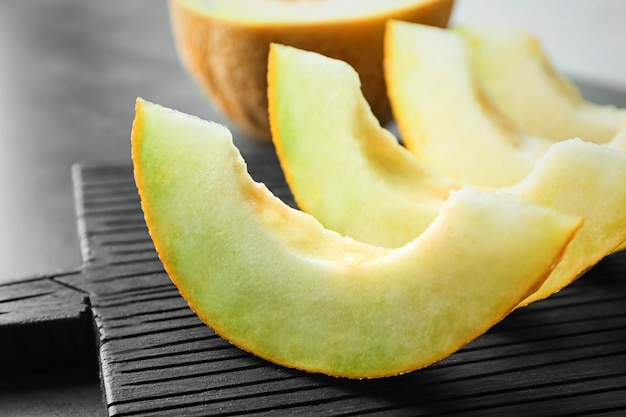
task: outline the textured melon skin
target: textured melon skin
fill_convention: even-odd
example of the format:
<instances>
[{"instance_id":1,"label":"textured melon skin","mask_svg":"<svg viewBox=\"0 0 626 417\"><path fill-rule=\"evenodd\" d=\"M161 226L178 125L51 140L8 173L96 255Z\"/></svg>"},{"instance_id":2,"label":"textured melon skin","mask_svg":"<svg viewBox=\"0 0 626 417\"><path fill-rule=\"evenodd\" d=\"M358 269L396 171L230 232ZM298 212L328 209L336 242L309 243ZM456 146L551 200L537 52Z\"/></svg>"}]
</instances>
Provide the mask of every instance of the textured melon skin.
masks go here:
<instances>
[{"instance_id":1,"label":"textured melon skin","mask_svg":"<svg viewBox=\"0 0 626 417\"><path fill-rule=\"evenodd\" d=\"M423 367L447 356L494 325L541 284L578 229L581 220L514 197L464 189L452 195L433 224L418 239L396 250L386 249L355 241L324 228L311 216L287 206L250 177L227 129L138 99L132 133L132 155L137 185L148 228L164 267L192 309L223 338L259 356L285 366L342 377L368 378L399 374Z\"/></svg>"},{"instance_id":2,"label":"textured melon skin","mask_svg":"<svg viewBox=\"0 0 626 417\"><path fill-rule=\"evenodd\" d=\"M189 0L170 0L171 27L177 51L183 65L219 110L252 138L267 144L271 143L267 106L267 59L270 43L275 42L317 52L347 61L359 71L363 80L364 93L375 114L383 124L391 120L392 116L383 75L383 41L386 19L396 19L443 27L447 25L455 0L415 0L415 6L394 10L390 1L390 12L374 17L330 21L326 20L288 23L239 21L235 18L227 19L212 16L202 12L201 1ZM328 1L328 7L332 7L332 1ZM355 1L356 10L359 2Z\"/></svg>"},{"instance_id":3,"label":"textured melon skin","mask_svg":"<svg viewBox=\"0 0 626 417\"><path fill-rule=\"evenodd\" d=\"M269 81L270 114L275 145L286 178L300 208L312 214L327 227L367 242L395 248L417 237L437 214L451 189L461 189L465 184L441 176L429 170L401 146L389 132L377 124L358 88L358 74L345 63L316 54L280 45L274 45L270 54ZM564 212L585 217L585 223L573 241L564 257L541 288L520 305L525 305L547 297L569 284L603 258L614 251L626 238L626 169L626 153L612 150L606 146L571 139L552 144L525 178L513 186L500 188L492 191L508 192ZM626 150L626 129L609 144L613 148ZM296 99L303 96L312 98L305 101Z\"/></svg>"}]
</instances>

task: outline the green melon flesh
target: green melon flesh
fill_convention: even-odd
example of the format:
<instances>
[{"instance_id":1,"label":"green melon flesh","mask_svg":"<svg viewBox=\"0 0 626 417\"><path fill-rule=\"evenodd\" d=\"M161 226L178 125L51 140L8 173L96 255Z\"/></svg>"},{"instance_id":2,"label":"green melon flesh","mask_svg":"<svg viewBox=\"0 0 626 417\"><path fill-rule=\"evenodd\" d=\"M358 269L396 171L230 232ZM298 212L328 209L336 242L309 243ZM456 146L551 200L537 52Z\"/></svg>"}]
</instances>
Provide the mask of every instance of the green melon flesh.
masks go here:
<instances>
[{"instance_id":1,"label":"green melon flesh","mask_svg":"<svg viewBox=\"0 0 626 417\"><path fill-rule=\"evenodd\" d=\"M334 230L370 243L398 246L413 240L436 215L447 197L446 187L459 190L464 184L433 174L413 157L384 129L375 121L358 88L358 74L347 64L321 55L275 44L270 53L269 90L271 122L275 144L290 187L300 207ZM617 248L626 237L626 154L606 147L573 139L553 144L525 178L514 186L501 188L493 191L509 192L560 211L585 217L585 223L547 283L523 304L547 297L571 282ZM613 140L616 148L625 147L626 129L624 135ZM313 95L313 100L296 99Z\"/></svg>"},{"instance_id":2,"label":"green melon flesh","mask_svg":"<svg viewBox=\"0 0 626 417\"><path fill-rule=\"evenodd\" d=\"M420 234L433 220L452 189L460 189L462 184L434 173L399 146L396 138L378 123L361 91L358 73L347 63L284 45L273 44L270 49L268 80L268 94L270 121L273 141L286 178L301 209L314 215L326 227L365 242L386 247L402 246ZM401 218L401 222L392 221Z\"/></svg>"},{"instance_id":3,"label":"green melon flesh","mask_svg":"<svg viewBox=\"0 0 626 417\"><path fill-rule=\"evenodd\" d=\"M245 165L226 128L138 99L132 133L132 154L136 181L149 231L165 268L187 302L207 325L237 346L276 363L313 372L355 378L378 377L412 371L447 356L498 322L543 281L579 226L581 220L511 196L466 189L453 193L429 228L415 240L398 249L386 249L359 242L323 228L312 216L288 207L248 176Z\"/></svg>"}]
</instances>

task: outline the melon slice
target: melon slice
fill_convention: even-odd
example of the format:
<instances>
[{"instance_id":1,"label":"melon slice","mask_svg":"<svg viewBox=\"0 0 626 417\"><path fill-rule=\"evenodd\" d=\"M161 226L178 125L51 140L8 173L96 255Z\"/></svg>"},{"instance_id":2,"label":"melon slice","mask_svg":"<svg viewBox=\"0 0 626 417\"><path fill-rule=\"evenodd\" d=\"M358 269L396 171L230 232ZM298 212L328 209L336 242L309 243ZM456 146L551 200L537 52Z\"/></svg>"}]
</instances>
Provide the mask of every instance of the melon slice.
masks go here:
<instances>
[{"instance_id":1,"label":"melon slice","mask_svg":"<svg viewBox=\"0 0 626 417\"><path fill-rule=\"evenodd\" d=\"M512 185L526 176L536 161L547 149L552 141L522 133L494 108L484 96L471 70L468 48L464 39L457 33L447 29L432 28L422 25L396 21L389 21L385 41L385 72L391 104L404 144L418 159L445 175L480 186L492 186L496 187Z\"/></svg>"},{"instance_id":2,"label":"melon slice","mask_svg":"<svg viewBox=\"0 0 626 417\"><path fill-rule=\"evenodd\" d=\"M606 143L614 137L620 127L626 123L626 110L615 106L596 104L584 99L574 83L556 70L543 48L539 39L525 31L508 27L487 27L459 26L454 29L468 40L472 68L480 83L482 89L498 108L518 129L540 137L555 140L563 140L575 137L598 143Z\"/></svg>"},{"instance_id":3,"label":"melon slice","mask_svg":"<svg viewBox=\"0 0 626 417\"><path fill-rule=\"evenodd\" d=\"M626 153L578 139L571 139L555 143L538 163L528 177L508 190L516 195L567 213L585 216L585 223L580 232L572 243L566 255L541 288L525 300L523 305L542 299L559 290L585 272L607 255L619 249L626 240L626 181Z\"/></svg>"},{"instance_id":4,"label":"melon slice","mask_svg":"<svg viewBox=\"0 0 626 417\"><path fill-rule=\"evenodd\" d=\"M272 44L270 51L268 85L269 110L274 146L299 208L312 214L328 228L362 241L385 247L399 247L414 239L432 222L452 189L462 188L462 183L437 174L416 160L410 153L399 146L396 138L387 130L382 128L370 109L360 89L359 77L348 63L279 44Z\"/></svg>"},{"instance_id":5,"label":"melon slice","mask_svg":"<svg viewBox=\"0 0 626 417\"><path fill-rule=\"evenodd\" d=\"M405 150L390 133L377 123L360 91L358 74L346 63L317 54L279 45L272 45L269 62L269 98L271 122L275 146L286 178L300 208L312 214L327 227L363 241L394 247L414 239L436 215L447 197L447 190L463 188L464 184L433 173ZM585 217L585 223L545 285L523 304L544 298L567 285L611 252L626 239L626 159L626 153L576 139L553 143L524 179L513 186L492 190L512 193L564 212Z\"/></svg>"},{"instance_id":6,"label":"melon slice","mask_svg":"<svg viewBox=\"0 0 626 417\"><path fill-rule=\"evenodd\" d=\"M431 225L417 239L398 249L387 249L356 241L324 228L311 216L286 205L248 175L245 165L226 128L138 99L132 133L132 154L135 176L148 229L167 272L195 313L221 336L245 350L279 364L308 371L353 378L368 378L399 374L426 366L448 355L493 326L543 282L580 226L582 220L509 195L485 193L468 188L452 193Z\"/></svg>"},{"instance_id":7,"label":"melon slice","mask_svg":"<svg viewBox=\"0 0 626 417\"><path fill-rule=\"evenodd\" d=\"M316 51L349 61L363 76L365 94L378 118L384 123L391 119L391 112L386 92L382 66L385 21L390 18L438 26L446 26L455 0L326 0L304 1L266 0L170 0L171 25L176 48L183 66L219 110L253 139L271 144L267 112L266 81L267 56L270 42L274 41Z\"/></svg>"}]
</instances>

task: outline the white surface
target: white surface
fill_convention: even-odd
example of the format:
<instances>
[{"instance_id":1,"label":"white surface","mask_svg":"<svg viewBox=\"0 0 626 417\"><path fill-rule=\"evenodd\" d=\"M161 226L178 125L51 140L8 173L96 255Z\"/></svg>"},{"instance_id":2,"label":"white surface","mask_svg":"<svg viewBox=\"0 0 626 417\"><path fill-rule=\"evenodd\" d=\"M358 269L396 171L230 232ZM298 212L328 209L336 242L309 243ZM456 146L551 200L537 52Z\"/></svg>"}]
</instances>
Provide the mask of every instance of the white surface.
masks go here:
<instances>
[{"instance_id":1,"label":"white surface","mask_svg":"<svg viewBox=\"0 0 626 417\"><path fill-rule=\"evenodd\" d=\"M499 25L511 25L528 31L541 39L545 49L556 68L569 76L612 88L626 93L626 0L457 0L451 23Z\"/></svg>"}]
</instances>

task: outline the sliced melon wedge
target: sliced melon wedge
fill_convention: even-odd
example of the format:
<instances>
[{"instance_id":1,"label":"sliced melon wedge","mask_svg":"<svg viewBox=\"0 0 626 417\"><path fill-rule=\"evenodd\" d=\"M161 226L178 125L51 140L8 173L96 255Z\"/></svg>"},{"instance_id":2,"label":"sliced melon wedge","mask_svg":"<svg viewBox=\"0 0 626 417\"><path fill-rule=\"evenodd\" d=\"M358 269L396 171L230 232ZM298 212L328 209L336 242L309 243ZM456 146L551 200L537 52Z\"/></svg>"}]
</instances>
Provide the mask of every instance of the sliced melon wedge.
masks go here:
<instances>
[{"instance_id":1,"label":"sliced melon wedge","mask_svg":"<svg viewBox=\"0 0 626 417\"><path fill-rule=\"evenodd\" d=\"M461 182L438 175L415 159L409 152L398 146L398 140L387 130L382 128L370 109L360 89L359 77L347 63L274 43L270 49L268 73L268 91L270 122L275 148L296 202L302 210L311 213L328 228L362 241L385 247L399 247L418 236L435 218L451 189L462 188ZM397 222L390 219L403 219Z\"/></svg>"},{"instance_id":2,"label":"sliced melon wedge","mask_svg":"<svg viewBox=\"0 0 626 417\"><path fill-rule=\"evenodd\" d=\"M378 377L412 371L447 356L494 325L544 281L580 225L582 220L509 195L484 193L468 188L453 193L429 228L410 244L392 250L365 244L326 229L310 215L288 207L247 174L245 165L226 128L138 99L132 133L132 153L135 175L147 226L166 271L196 314L219 334L237 346L276 363L313 372L355 378Z\"/></svg>"},{"instance_id":3,"label":"sliced melon wedge","mask_svg":"<svg viewBox=\"0 0 626 417\"><path fill-rule=\"evenodd\" d=\"M605 143L611 140L618 130L626 121L626 110L610 105L600 105L584 99L579 89L572 81L557 71L544 50L538 38L523 30L507 27L490 27L460 26L455 28L468 42L473 70L479 81L482 89L504 115L515 124L516 128L534 135L554 140L562 140L578 137L586 141Z\"/></svg>"},{"instance_id":4,"label":"sliced melon wedge","mask_svg":"<svg viewBox=\"0 0 626 417\"><path fill-rule=\"evenodd\" d=\"M524 301L524 305L546 297L562 288L590 268L607 255L617 250L626 240L626 176L626 153L578 139L571 139L555 143L538 163L528 177L508 190L514 194L533 201L571 214L575 213L585 216L585 223L580 233L572 243L566 255L540 289Z\"/></svg>"},{"instance_id":5,"label":"sliced melon wedge","mask_svg":"<svg viewBox=\"0 0 626 417\"><path fill-rule=\"evenodd\" d=\"M419 159L444 175L480 186L504 186L513 184L526 176L536 161L547 149L552 141L522 133L495 109L484 96L471 70L469 54L465 40L457 33L450 30L397 21L388 21L385 39L385 74L392 109L405 145Z\"/></svg>"},{"instance_id":6,"label":"sliced melon wedge","mask_svg":"<svg viewBox=\"0 0 626 417\"><path fill-rule=\"evenodd\" d=\"M459 190L465 184L435 174L408 153L391 134L377 123L360 92L358 74L346 63L316 54L275 44L270 52L268 81L271 122L275 146L288 183L300 207L315 216L327 227L367 242L396 246L414 239L437 213L447 197L446 187ZM612 150L607 147L574 139L553 144L529 174L516 185L492 190L512 193L561 211L585 217L585 223L562 260L548 280L550 284L544 286L525 303L543 298L564 287L613 251L626 237L626 153ZM346 217L337 211L349 213Z\"/></svg>"}]
</instances>

